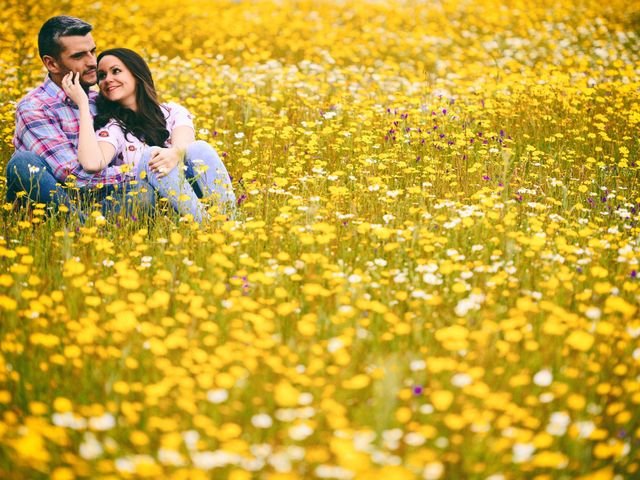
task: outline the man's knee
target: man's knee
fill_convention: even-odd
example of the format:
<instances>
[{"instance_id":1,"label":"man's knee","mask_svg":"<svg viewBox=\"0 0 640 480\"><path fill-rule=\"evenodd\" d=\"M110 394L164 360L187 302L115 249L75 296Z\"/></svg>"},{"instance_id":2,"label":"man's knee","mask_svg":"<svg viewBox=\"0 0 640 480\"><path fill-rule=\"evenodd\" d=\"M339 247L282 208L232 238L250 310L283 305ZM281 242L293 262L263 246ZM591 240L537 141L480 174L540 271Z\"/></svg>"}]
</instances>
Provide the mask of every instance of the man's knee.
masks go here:
<instances>
[{"instance_id":1,"label":"man's knee","mask_svg":"<svg viewBox=\"0 0 640 480\"><path fill-rule=\"evenodd\" d=\"M11 201L20 195L20 192L26 192L30 199L37 202L48 203L52 201L57 203L60 198L52 195L52 191L57 191L59 185L51 173L44 159L34 153L21 151L14 154L7 164L6 171L6 179L7 183L6 200Z\"/></svg>"},{"instance_id":2,"label":"man's knee","mask_svg":"<svg viewBox=\"0 0 640 480\"><path fill-rule=\"evenodd\" d=\"M6 176L8 182L12 180L29 176L46 167L43 159L37 155L31 152L19 151L13 155L7 164L6 169Z\"/></svg>"}]
</instances>

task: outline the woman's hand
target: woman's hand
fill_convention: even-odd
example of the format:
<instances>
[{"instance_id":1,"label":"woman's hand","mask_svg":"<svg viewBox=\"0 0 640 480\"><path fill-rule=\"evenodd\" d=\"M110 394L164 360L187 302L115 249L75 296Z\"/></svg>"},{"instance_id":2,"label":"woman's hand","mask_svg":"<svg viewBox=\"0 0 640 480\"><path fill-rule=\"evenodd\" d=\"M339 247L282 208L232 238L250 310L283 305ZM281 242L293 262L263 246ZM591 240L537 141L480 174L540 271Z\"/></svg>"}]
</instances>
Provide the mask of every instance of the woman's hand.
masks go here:
<instances>
[{"instance_id":1,"label":"woman's hand","mask_svg":"<svg viewBox=\"0 0 640 480\"><path fill-rule=\"evenodd\" d=\"M70 99L79 107L89 106L89 100L87 94L84 89L80 84L80 72L70 72L62 78L62 88Z\"/></svg>"},{"instance_id":2,"label":"woman's hand","mask_svg":"<svg viewBox=\"0 0 640 480\"><path fill-rule=\"evenodd\" d=\"M178 165L182 163L184 156L184 152L176 147L166 148L156 148L158 147L152 149L149 165L150 169L160 178L164 177Z\"/></svg>"}]
</instances>

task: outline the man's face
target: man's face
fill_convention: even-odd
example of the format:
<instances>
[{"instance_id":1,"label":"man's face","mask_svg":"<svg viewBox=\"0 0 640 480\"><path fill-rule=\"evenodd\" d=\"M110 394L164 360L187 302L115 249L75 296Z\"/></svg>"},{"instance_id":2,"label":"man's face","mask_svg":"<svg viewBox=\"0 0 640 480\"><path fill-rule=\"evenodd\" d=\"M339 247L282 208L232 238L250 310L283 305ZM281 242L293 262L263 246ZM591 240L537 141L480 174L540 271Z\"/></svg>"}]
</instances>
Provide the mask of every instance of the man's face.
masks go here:
<instances>
[{"instance_id":1,"label":"man's face","mask_svg":"<svg viewBox=\"0 0 640 480\"><path fill-rule=\"evenodd\" d=\"M97 78L96 45L90 33L84 36L67 36L58 38L62 48L59 58L45 57L43 60L53 79L58 84L66 74L70 72L80 72L80 84L86 88L96 84Z\"/></svg>"}]
</instances>

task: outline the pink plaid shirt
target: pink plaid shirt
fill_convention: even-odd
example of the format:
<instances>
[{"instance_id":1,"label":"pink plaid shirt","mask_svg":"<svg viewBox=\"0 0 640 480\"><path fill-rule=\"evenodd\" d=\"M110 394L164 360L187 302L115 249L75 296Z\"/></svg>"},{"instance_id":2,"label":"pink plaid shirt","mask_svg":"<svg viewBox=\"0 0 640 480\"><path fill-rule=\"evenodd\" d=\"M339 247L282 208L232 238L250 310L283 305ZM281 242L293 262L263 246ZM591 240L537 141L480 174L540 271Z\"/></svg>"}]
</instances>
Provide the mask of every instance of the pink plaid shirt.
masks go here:
<instances>
[{"instance_id":1,"label":"pink plaid shirt","mask_svg":"<svg viewBox=\"0 0 640 480\"><path fill-rule=\"evenodd\" d=\"M101 184L105 185L122 183L129 180L121 166L110 166L95 174L85 172L79 162L77 155L77 145L79 133L79 111L77 107L55 83L48 76L43 84L31 91L18 103L16 113L16 129L13 141L16 151L30 151L42 157L49 165L55 178L60 182L65 182L70 175L75 176L77 187L91 187ZM89 91L91 113L95 115L95 100L98 93Z\"/></svg>"}]
</instances>

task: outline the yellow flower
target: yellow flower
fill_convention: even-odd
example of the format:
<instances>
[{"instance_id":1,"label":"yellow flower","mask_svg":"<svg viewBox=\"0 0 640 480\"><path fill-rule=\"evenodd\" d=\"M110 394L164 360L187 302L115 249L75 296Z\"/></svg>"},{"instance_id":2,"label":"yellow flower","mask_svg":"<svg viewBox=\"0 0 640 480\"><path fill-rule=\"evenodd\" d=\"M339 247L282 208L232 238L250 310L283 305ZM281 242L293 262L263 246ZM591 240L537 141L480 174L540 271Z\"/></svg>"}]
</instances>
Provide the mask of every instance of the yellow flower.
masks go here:
<instances>
[{"instance_id":1,"label":"yellow flower","mask_svg":"<svg viewBox=\"0 0 640 480\"><path fill-rule=\"evenodd\" d=\"M611 480L614 478L615 474L613 467L609 466L604 468L603 468L591 473L577 477L576 476L576 480Z\"/></svg>"},{"instance_id":2,"label":"yellow flower","mask_svg":"<svg viewBox=\"0 0 640 480\"><path fill-rule=\"evenodd\" d=\"M616 296L611 296L606 299L605 304L605 309L607 310L621 313L623 317L627 319L633 317L637 310L637 307L626 302L623 298Z\"/></svg>"},{"instance_id":3,"label":"yellow flower","mask_svg":"<svg viewBox=\"0 0 640 480\"><path fill-rule=\"evenodd\" d=\"M573 348L580 351L588 351L592 346L594 342L594 336L584 331L574 331L566 338L566 343Z\"/></svg>"},{"instance_id":4,"label":"yellow flower","mask_svg":"<svg viewBox=\"0 0 640 480\"><path fill-rule=\"evenodd\" d=\"M53 407L56 412L64 413L72 411L73 406L71 401L68 399L64 397L58 397L54 400L53 405Z\"/></svg>"},{"instance_id":5,"label":"yellow flower","mask_svg":"<svg viewBox=\"0 0 640 480\"><path fill-rule=\"evenodd\" d=\"M17 304L16 300L5 295L0 295L0 308L1 308L6 311L11 311L16 310L17 306Z\"/></svg>"},{"instance_id":6,"label":"yellow flower","mask_svg":"<svg viewBox=\"0 0 640 480\"><path fill-rule=\"evenodd\" d=\"M412 412L410 408L406 407L401 407L396 411L395 416L396 419L399 423L403 424L407 423L411 418L412 416Z\"/></svg>"},{"instance_id":7,"label":"yellow flower","mask_svg":"<svg viewBox=\"0 0 640 480\"><path fill-rule=\"evenodd\" d=\"M228 479L231 480L251 480L252 476L253 475L249 472L244 470L238 470L232 470L229 475Z\"/></svg>"},{"instance_id":8,"label":"yellow flower","mask_svg":"<svg viewBox=\"0 0 640 480\"><path fill-rule=\"evenodd\" d=\"M370 384L371 380L369 376L365 374L357 374L351 378L342 382L343 389L352 390L358 390L366 387Z\"/></svg>"},{"instance_id":9,"label":"yellow flower","mask_svg":"<svg viewBox=\"0 0 640 480\"><path fill-rule=\"evenodd\" d=\"M128 333L135 329L138 324L137 318L134 312L130 310L124 310L116 313L114 319L108 323L109 329L113 331L117 331L125 333Z\"/></svg>"},{"instance_id":10,"label":"yellow flower","mask_svg":"<svg viewBox=\"0 0 640 480\"><path fill-rule=\"evenodd\" d=\"M222 388L227 389L232 388L235 384L236 380L234 376L227 373L219 373L216 377L216 382L215 380L216 385Z\"/></svg>"},{"instance_id":11,"label":"yellow flower","mask_svg":"<svg viewBox=\"0 0 640 480\"><path fill-rule=\"evenodd\" d=\"M283 317L288 315L294 312L298 307L296 303L294 302L284 302L277 305L276 310L279 316Z\"/></svg>"},{"instance_id":12,"label":"yellow flower","mask_svg":"<svg viewBox=\"0 0 640 480\"><path fill-rule=\"evenodd\" d=\"M69 345L64 348L64 354L66 357L71 359L80 357L82 353L82 350L76 345Z\"/></svg>"},{"instance_id":13,"label":"yellow flower","mask_svg":"<svg viewBox=\"0 0 640 480\"><path fill-rule=\"evenodd\" d=\"M294 472L276 472L272 473L268 473L266 476L266 480L297 480L300 478L298 474Z\"/></svg>"},{"instance_id":14,"label":"yellow flower","mask_svg":"<svg viewBox=\"0 0 640 480\"><path fill-rule=\"evenodd\" d=\"M463 429L466 424L465 418L463 416L455 414L449 414L444 417L444 422L447 427L451 430L457 431Z\"/></svg>"},{"instance_id":15,"label":"yellow flower","mask_svg":"<svg viewBox=\"0 0 640 480\"><path fill-rule=\"evenodd\" d=\"M453 402L454 396L452 392L447 390L438 390L433 392L430 396L431 402L436 410L440 411L444 411L448 409Z\"/></svg>"},{"instance_id":16,"label":"yellow flower","mask_svg":"<svg viewBox=\"0 0 640 480\"><path fill-rule=\"evenodd\" d=\"M183 238L181 234L177 232L172 232L170 235L170 240L173 245L177 245L176 246L181 244L183 240Z\"/></svg>"},{"instance_id":17,"label":"yellow flower","mask_svg":"<svg viewBox=\"0 0 640 480\"><path fill-rule=\"evenodd\" d=\"M564 454L557 452L545 451L539 453L535 455L532 461L532 465L542 468L552 468L561 469L566 467L568 463L568 457Z\"/></svg>"},{"instance_id":18,"label":"yellow flower","mask_svg":"<svg viewBox=\"0 0 640 480\"><path fill-rule=\"evenodd\" d=\"M57 467L51 474L51 480L72 480L76 478L73 472L70 468L62 467Z\"/></svg>"},{"instance_id":19,"label":"yellow flower","mask_svg":"<svg viewBox=\"0 0 640 480\"><path fill-rule=\"evenodd\" d=\"M387 480L413 480L417 478L415 474L407 468L400 466L385 466L376 471L373 475L367 478L377 478Z\"/></svg>"},{"instance_id":20,"label":"yellow flower","mask_svg":"<svg viewBox=\"0 0 640 480\"><path fill-rule=\"evenodd\" d=\"M451 351L459 350L467 348L468 344L467 337L468 339L469 332L466 328L460 325L454 325L442 328L436 331L435 334L436 339L441 342L444 348Z\"/></svg>"},{"instance_id":21,"label":"yellow flower","mask_svg":"<svg viewBox=\"0 0 640 480\"><path fill-rule=\"evenodd\" d=\"M282 379L275 387L274 392L274 397L277 405L283 407L293 407L298 405L298 401L300 396L300 392L288 382Z\"/></svg>"},{"instance_id":22,"label":"yellow flower","mask_svg":"<svg viewBox=\"0 0 640 480\"><path fill-rule=\"evenodd\" d=\"M38 464L49 461L50 455L47 449L46 449L43 437L39 434L31 430L28 430L25 435L18 438L12 442L12 445L18 455L28 461L32 461Z\"/></svg>"},{"instance_id":23,"label":"yellow flower","mask_svg":"<svg viewBox=\"0 0 640 480\"><path fill-rule=\"evenodd\" d=\"M149 442L149 438L147 434L146 433L139 430L137 430L130 433L130 440L133 445L138 446L144 446L148 444Z\"/></svg>"},{"instance_id":24,"label":"yellow flower","mask_svg":"<svg viewBox=\"0 0 640 480\"><path fill-rule=\"evenodd\" d=\"M306 283L302 288L303 293L311 297L320 296L325 297L330 295L330 291L326 289L317 283Z\"/></svg>"},{"instance_id":25,"label":"yellow flower","mask_svg":"<svg viewBox=\"0 0 640 480\"><path fill-rule=\"evenodd\" d=\"M586 405L586 401L585 397L579 394L571 393L567 398L567 406L573 410L580 411L584 409Z\"/></svg>"},{"instance_id":26,"label":"yellow flower","mask_svg":"<svg viewBox=\"0 0 640 480\"><path fill-rule=\"evenodd\" d=\"M83 263L81 263L79 259L74 258L70 258L64 263L63 270L63 277L71 277L80 275L85 272L85 267Z\"/></svg>"}]
</instances>

